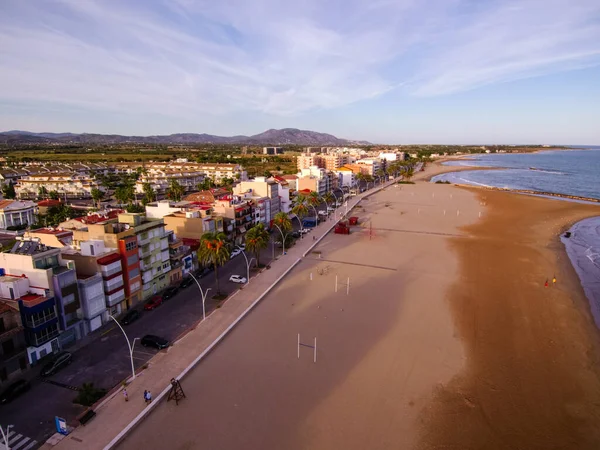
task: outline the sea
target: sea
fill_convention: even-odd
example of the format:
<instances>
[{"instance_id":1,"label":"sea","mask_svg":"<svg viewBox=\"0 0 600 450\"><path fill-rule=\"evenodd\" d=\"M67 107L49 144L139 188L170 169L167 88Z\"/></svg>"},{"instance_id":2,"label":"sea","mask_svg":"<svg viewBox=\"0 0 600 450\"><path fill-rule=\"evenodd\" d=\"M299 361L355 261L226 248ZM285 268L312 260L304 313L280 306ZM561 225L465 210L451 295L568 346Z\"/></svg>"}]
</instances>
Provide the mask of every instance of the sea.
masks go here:
<instances>
[{"instance_id":1,"label":"sea","mask_svg":"<svg viewBox=\"0 0 600 450\"><path fill-rule=\"evenodd\" d=\"M523 154L485 154L469 156L468 159L449 161L444 165L481 167L481 170L444 173L435 177L431 181L444 180L453 183L513 189L519 189L600 199L600 146L577 149L549 151ZM569 238L565 233L561 238L573 267L577 273L589 303L596 325L600 329L600 205L598 205L598 217L589 218L571 225ZM502 170L484 170L489 167L504 169ZM558 197L551 197L559 201Z\"/></svg>"},{"instance_id":2,"label":"sea","mask_svg":"<svg viewBox=\"0 0 600 450\"><path fill-rule=\"evenodd\" d=\"M444 165L465 167L469 166L482 168L482 170L445 173L434 177L431 181L445 180L455 184L466 184L513 189L519 189L553 193L600 199L600 146L569 150L557 150L515 154L509 153L485 154L472 155L465 159L449 161ZM486 167L495 168L503 168L506 170L485 170Z\"/></svg>"}]
</instances>

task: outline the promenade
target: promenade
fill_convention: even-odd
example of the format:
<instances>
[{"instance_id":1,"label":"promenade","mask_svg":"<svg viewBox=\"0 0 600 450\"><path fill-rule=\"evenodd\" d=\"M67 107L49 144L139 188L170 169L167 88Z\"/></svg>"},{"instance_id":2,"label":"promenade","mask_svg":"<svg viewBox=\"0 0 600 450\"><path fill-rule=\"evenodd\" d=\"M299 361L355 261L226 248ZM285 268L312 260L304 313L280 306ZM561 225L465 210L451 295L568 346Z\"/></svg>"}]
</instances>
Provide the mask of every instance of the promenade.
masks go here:
<instances>
[{"instance_id":1,"label":"promenade","mask_svg":"<svg viewBox=\"0 0 600 450\"><path fill-rule=\"evenodd\" d=\"M332 230L337 221L332 219L323 222L316 227L311 235L296 241L296 244L272 264L270 269L263 271L251 279L250 283L234 293L225 301L223 305L172 345L168 350L158 353L149 363L148 368L140 373L127 387L129 401L125 401L121 388L113 390L110 395L94 408L96 415L87 425L77 427L67 436L56 435L40 448L61 450L80 449L108 449L113 447L163 400L167 397L171 387L169 383L172 378L184 379L185 375L221 341L227 334L280 280L298 264L323 237ZM384 184L352 198L348 200L348 212L358 204L364 197L369 196L392 184L394 179ZM146 389L153 393L153 402L147 406L143 400L143 393ZM194 296L201 308L201 296L196 292ZM346 210L344 206L336 210L340 213Z\"/></svg>"}]
</instances>

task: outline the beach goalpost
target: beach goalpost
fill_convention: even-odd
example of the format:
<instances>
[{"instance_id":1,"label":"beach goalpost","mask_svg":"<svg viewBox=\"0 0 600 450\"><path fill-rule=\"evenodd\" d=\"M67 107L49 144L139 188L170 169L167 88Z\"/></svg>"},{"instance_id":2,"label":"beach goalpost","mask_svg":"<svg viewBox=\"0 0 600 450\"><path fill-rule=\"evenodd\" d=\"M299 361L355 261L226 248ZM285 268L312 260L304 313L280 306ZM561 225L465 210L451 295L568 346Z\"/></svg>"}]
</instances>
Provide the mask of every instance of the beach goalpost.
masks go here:
<instances>
[{"instance_id":1,"label":"beach goalpost","mask_svg":"<svg viewBox=\"0 0 600 450\"><path fill-rule=\"evenodd\" d=\"M344 283L338 282L338 277L336 274L335 281L335 291L337 294L338 290L338 286L346 286L347 295L349 295L350 283L350 279L348 276L347 281L348 282Z\"/></svg>"},{"instance_id":2,"label":"beach goalpost","mask_svg":"<svg viewBox=\"0 0 600 450\"><path fill-rule=\"evenodd\" d=\"M306 344L301 342L300 337L300 333L298 333L297 338L298 336L297 345L297 358L300 359L300 346L310 348L314 349L313 350L313 362L316 363L317 359L317 339L318 338L314 337L314 345Z\"/></svg>"}]
</instances>

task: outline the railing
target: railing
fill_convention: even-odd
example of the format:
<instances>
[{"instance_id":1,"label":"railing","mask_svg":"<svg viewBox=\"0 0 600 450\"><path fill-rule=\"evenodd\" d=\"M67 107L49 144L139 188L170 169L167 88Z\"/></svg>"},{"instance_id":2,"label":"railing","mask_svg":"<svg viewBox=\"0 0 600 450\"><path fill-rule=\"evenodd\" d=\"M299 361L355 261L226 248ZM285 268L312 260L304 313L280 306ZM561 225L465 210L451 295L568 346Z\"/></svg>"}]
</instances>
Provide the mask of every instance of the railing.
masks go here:
<instances>
[{"instance_id":1,"label":"railing","mask_svg":"<svg viewBox=\"0 0 600 450\"><path fill-rule=\"evenodd\" d=\"M59 332L57 328L42 338L38 338L37 336L34 336L32 340L31 339L33 345L37 347L53 339L59 335Z\"/></svg>"},{"instance_id":2,"label":"railing","mask_svg":"<svg viewBox=\"0 0 600 450\"><path fill-rule=\"evenodd\" d=\"M122 267L120 261L118 261L102 267L101 272L103 276L110 276L122 271Z\"/></svg>"},{"instance_id":3,"label":"railing","mask_svg":"<svg viewBox=\"0 0 600 450\"><path fill-rule=\"evenodd\" d=\"M123 290L120 291L106 296L106 302L108 306L113 306L121 301L125 298L125 295Z\"/></svg>"},{"instance_id":4,"label":"railing","mask_svg":"<svg viewBox=\"0 0 600 450\"><path fill-rule=\"evenodd\" d=\"M58 316L54 312L47 315L44 315L44 317L40 318L34 320L28 319L25 320L25 324L30 328L36 328L41 325L56 318Z\"/></svg>"}]
</instances>

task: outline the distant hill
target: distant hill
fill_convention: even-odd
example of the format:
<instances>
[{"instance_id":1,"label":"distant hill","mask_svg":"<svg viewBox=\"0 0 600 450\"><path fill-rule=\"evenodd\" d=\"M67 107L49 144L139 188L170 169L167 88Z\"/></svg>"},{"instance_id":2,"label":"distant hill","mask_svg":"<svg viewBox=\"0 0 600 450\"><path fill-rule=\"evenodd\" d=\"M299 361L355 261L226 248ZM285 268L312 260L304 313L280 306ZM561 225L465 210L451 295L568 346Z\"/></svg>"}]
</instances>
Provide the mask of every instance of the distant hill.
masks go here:
<instances>
[{"instance_id":1,"label":"distant hill","mask_svg":"<svg viewBox=\"0 0 600 450\"><path fill-rule=\"evenodd\" d=\"M239 136L225 137L206 134L184 133L168 135L146 136L124 136L120 135L57 133L37 133L15 130L0 133L0 144L10 144L14 145L23 144L48 143L79 144L124 144L129 143L152 144L234 144L279 145L335 146L356 145L370 145L368 141L354 141L338 138L329 134L291 128L271 129L259 134L251 136Z\"/></svg>"}]
</instances>

